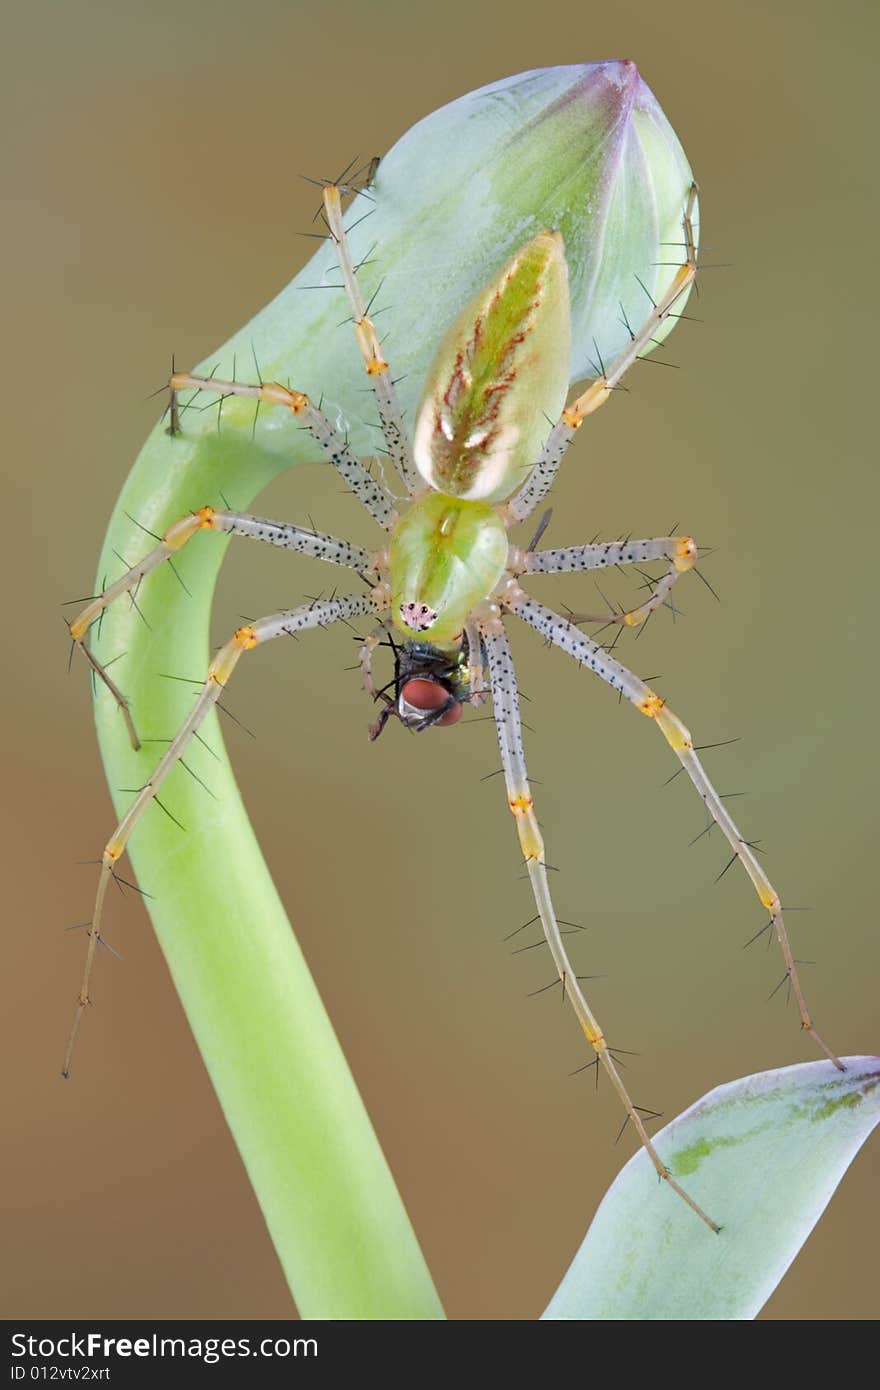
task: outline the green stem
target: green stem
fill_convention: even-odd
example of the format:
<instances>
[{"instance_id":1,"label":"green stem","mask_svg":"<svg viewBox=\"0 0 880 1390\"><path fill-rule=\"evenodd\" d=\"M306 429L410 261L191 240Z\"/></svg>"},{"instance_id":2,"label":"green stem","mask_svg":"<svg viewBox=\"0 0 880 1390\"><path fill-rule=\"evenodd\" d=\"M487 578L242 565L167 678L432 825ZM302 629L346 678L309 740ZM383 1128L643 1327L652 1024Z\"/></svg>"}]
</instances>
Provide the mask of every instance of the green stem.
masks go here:
<instances>
[{"instance_id":1,"label":"green stem","mask_svg":"<svg viewBox=\"0 0 880 1390\"><path fill-rule=\"evenodd\" d=\"M380 1146L248 822L214 717L202 731L218 759L197 743L187 761L217 797L212 800L184 768L173 771L165 799L187 832L152 808L134 833L131 855L165 958L302 1315L313 1318L441 1318L442 1309ZM215 537L198 537L178 566L193 597L187 596L171 572L155 574L137 600L150 628L125 600L108 611L97 647L104 659L126 652L114 670L129 697L141 738L166 738L178 728L196 688L156 677L160 672L199 677L207 668L211 598L224 547ZM124 488L111 523L99 575L120 571L114 551L132 560L153 544L125 513L156 533L200 499L212 500L225 491L244 507L282 462L265 448L243 448L231 419L219 437L194 431L189 412L184 436L172 440L160 427L153 433ZM130 788L144 783L160 749L147 741L137 755L129 748L119 712L102 690L97 699L97 722L110 786ZM130 801L130 794L115 793L117 812Z\"/></svg>"}]
</instances>

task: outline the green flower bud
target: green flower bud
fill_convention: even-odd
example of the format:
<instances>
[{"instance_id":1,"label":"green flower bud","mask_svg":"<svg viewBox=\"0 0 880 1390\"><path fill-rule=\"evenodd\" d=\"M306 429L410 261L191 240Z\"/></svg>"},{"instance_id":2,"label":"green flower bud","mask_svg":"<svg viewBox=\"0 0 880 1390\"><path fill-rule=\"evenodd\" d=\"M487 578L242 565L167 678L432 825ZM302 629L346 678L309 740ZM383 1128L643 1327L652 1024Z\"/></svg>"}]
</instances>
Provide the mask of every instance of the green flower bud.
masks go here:
<instances>
[{"instance_id":1,"label":"green flower bud","mask_svg":"<svg viewBox=\"0 0 880 1390\"><path fill-rule=\"evenodd\" d=\"M388 302L400 306L406 297L415 324L429 320L442 332L460 307L530 238L548 228L562 232L569 269L572 330L571 380L593 377L597 346L606 364L630 341L624 316L635 331L675 274L674 262L683 260L682 217L693 176L681 145L656 100L632 61L612 61L534 71L502 80L459 99L413 127L381 163L375 189L387 217L404 219L413 202L426 208L421 224L409 230L409 247L424 277L401 256L399 275L383 252L382 218L370 219L364 229L365 245L375 240L388 282Z\"/></svg>"},{"instance_id":2,"label":"green flower bud","mask_svg":"<svg viewBox=\"0 0 880 1390\"><path fill-rule=\"evenodd\" d=\"M504 79L458 99L417 123L381 160L374 183L349 209L345 221L367 300L375 294L374 311L410 422L437 347L462 309L529 240L548 229L561 231L568 265L571 315L570 381L595 378L624 346L666 288L683 256L682 216L693 175L673 130L632 61L611 61L539 70ZM257 350L263 377L287 381L318 399L350 429L354 450L374 453L378 437L365 423L363 368L346 317L333 248L328 243L266 310L205 364L222 377L230 372L233 353L241 366ZM256 438L274 451L290 447L290 423L263 412ZM230 401L223 414L231 421L246 408ZM661 340L676 321L670 317L653 336Z\"/></svg>"}]
</instances>

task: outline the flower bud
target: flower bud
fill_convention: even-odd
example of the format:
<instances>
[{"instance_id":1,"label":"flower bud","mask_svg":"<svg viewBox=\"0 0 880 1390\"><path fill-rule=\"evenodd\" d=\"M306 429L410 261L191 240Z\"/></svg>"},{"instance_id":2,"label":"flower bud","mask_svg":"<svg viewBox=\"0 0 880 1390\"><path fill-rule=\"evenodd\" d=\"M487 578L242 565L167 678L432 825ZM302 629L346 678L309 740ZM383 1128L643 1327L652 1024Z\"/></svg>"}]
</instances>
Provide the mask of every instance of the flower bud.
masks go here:
<instances>
[{"instance_id":1,"label":"flower bud","mask_svg":"<svg viewBox=\"0 0 880 1390\"><path fill-rule=\"evenodd\" d=\"M692 178L684 152L654 97L631 60L541 69L504 79L452 102L416 124L381 160L371 189L355 198L346 216L349 239L367 301L375 295L373 311L410 423L436 350L460 312L530 240L549 229L561 232L568 268L571 322L569 381L595 378L631 338L671 280L684 254L682 218ZM264 378L288 381L317 398L349 433L356 451L374 453L378 439L365 420L363 371L344 308L333 246L327 243L275 301L225 347L218 374L257 351ZM290 447L290 431L267 410L256 434L273 452ZM556 403L535 399L535 410L552 413ZM654 336L659 342L676 322L671 316Z\"/></svg>"},{"instance_id":2,"label":"flower bud","mask_svg":"<svg viewBox=\"0 0 880 1390\"><path fill-rule=\"evenodd\" d=\"M675 274L675 263L684 260L682 217L693 177L681 144L633 61L610 61L534 71L502 80L451 103L413 127L380 163L375 192L384 214L364 226L365 245L376 240L383 270L389 277L387 302L400 305L406 295L415 326L420 320L443 331L459 309L527 240L550 227L562 232L569 271L572 332L571 380L596 376L597 352L606 363L630 341L625 318L635 331ZM411 226L395 252L383 253L383 217L402 220L414 203L425 208L418 225Z\"/></svg>"}]
</instances>

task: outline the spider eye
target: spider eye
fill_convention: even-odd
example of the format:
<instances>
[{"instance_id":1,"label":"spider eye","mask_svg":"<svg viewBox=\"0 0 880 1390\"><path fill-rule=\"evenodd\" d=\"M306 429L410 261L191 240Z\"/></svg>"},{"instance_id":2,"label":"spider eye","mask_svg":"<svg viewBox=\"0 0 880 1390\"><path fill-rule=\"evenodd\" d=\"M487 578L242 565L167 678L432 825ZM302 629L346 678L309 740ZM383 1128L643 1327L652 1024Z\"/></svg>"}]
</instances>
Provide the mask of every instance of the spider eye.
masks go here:
<instances>
[{"instance_id":1,"label":"spider eye","mask_svg":"<svg viewBox=\"0 0 880 1390\"><path fill-rule=\"evenodd\" d=\"M426 631L436 620L438 615L436 611L425 604L412 601L400 604L400 611L404 624L412 630L417 632Z\"/></svg>"}]
</instances>

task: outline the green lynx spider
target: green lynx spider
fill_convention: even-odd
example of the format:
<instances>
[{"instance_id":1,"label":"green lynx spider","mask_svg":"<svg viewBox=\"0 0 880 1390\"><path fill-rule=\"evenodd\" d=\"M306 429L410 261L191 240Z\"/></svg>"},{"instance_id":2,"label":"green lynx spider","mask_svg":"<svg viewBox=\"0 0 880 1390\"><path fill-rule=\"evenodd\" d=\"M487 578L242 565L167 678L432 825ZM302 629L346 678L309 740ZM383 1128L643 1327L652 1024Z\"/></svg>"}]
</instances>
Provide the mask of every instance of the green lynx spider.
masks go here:
<instances>
[{"instance_id":1,"label":"green lynx spider","mask_svg":"<svg viewBox=\"0 0 880 1390\"><path fill-rule=\"evenodd\" d=\"M697 191L691 187L683 212L685 255L670 284L623 352L573 403L565 407L570 343L568 280L561 235L545 230L524 245L465 309L446 335L427 378L410 445L389 367L361 293L342 222L342 186L327 184L323 192L324 209L387 448L409 496L399 513L388 490L350 453L346 442L306 395L275 383L243 384L175 372L170 378L172 430L179 429L178 393L188 389L245 397L288 409L311 435L388 539L373 553L310 529L207 506L176 521L153 550L86 607L70 626L71 636L120 705L134 748L140 747L127 701L87 646L88 630L104 610L203 530L251 537L347 568L366 583L366 593L322 599L240 626L215 656L193 709L113 833L103 852L83 980L63 1068L67 1076L76 1033L86 1006L107 887L133 830L224 689L241 656L266 641L344 620L373 618L377 624L360 648L364 685L382 709L371 736L393 715L414 731L457 722L464 702L479 704L491 692L506 788L540 919L561 985L588 1042L605 1070L657 1172L714 1231L715 1224L673 1178L656 1151L568 958L551 899L543 844L526 775L516 678L504 618L513 614L611 686L658 726L747 874L772 922L804 1029L837 1067L840 1063L817 1033L806 1005L784 924L779 896L705 774L687 728L656 693L574 625L531 597L521 583L525 576L663 561L669 566L642 605L609 620L637 627L665 600L677 579L694 566L698 552L693 537L679 536L542 550L510 545L508 529L526 520L546 497L569 444L586 417L603 404L696 278L697 258L692 225ZM397 654L393 697L373 686L372 656L381 641L390 640ZM537 397L557 420L548 435Z\"/></svg>"}]
</instances>

